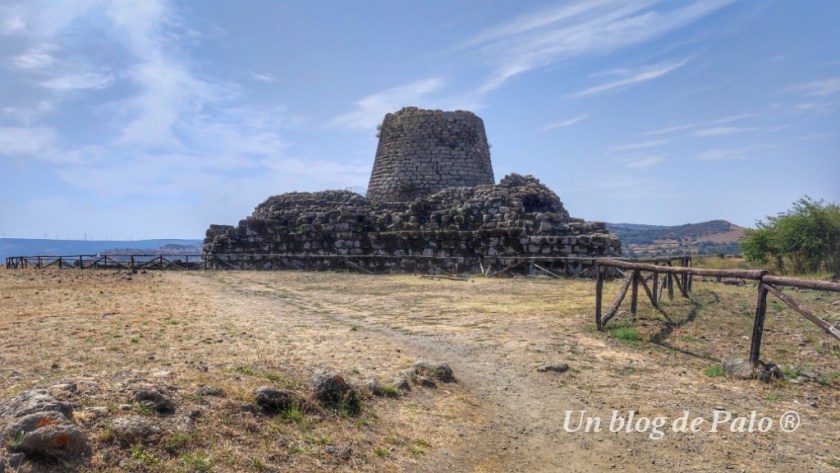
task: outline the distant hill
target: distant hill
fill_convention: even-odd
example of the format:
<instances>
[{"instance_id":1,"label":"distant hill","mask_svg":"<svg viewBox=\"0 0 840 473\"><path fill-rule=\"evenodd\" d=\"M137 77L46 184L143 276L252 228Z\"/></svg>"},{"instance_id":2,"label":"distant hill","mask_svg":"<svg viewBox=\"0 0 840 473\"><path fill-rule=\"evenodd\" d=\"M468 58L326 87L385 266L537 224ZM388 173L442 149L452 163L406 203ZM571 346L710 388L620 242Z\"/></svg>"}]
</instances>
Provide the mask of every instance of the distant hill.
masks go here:
<instances>
[{"instance_id":1,"label":"distant hill","mask_svg":"<svg viewBox=\"0 0 840 473\"><path fill-rule=\"evenodd\" d=\"M724 220L713 220L711 221L674 226L663 226L620 223L607 223L608 230L618 236L622 243L622 249L626 256L648 256L678 254L740 254L740 248L738 241L744 232L744 228Z\"/></svg>"},{"instance_id":2,"label":"distant hill","mask_svg":"<svg viewBox=\"0 0 840 473\"><path fill-rule=\"evenodd\" d=\"M200 254L202 240L164 239L118 241L62 240L4 238L0 240L0 263L5 263L5 258L9 256L51 256L89 254L126 254L135 253L158 254Z\"/></svg>"}]
</instances>

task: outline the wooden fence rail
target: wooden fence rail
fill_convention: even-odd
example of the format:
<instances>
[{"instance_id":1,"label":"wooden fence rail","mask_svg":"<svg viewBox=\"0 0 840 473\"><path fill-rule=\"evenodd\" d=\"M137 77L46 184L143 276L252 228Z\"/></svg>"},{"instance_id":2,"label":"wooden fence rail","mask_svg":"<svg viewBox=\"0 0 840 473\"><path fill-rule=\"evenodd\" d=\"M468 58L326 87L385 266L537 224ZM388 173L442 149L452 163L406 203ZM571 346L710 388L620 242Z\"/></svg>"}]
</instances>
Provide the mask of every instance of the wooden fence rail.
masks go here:
<instances>
[{"instance_id":1,"label":"wooden fence rail","mask_svg":"<svg viewBox=\"0 0 840 473\"><path fill-rule=\"evenodd\" d=\"M660 309L659 276L664 275L662 285L668 289L669 297L673 300L673 286L677 287L684 298L690 299L693 276L705 276L717 278L733 278L745 280L754 280L758 282L758 292L750 350L750 362L754 368L760 364L760 351L766 313L767 295L772 294L796 312L819 327L827 333L840 340L840 330L797 304L795 300L775 286L783 286L824 291L840 292L840 283L773 276L767 270L727 270L691 268L691 258L682 257L680 262L681 266L672 266L669 261L663 265L612 259L601 259L596 262L596 282L595 321L598 330L603 330L606 323L616 314L630 287L632 287L631 298L631 313L636 314L638 299L638 284L642 285L653 307ZM607 275L606 268L618 268L630 272L613 303L604 315L602 313L603 286ZM652 291L647 284L648 280L652 280ZM643 276L643 272L652 273L647 277Z\"/></svg>"},{"instance_id":2,"label":"wooden fence rail","mask_svg":"<svg viewBox=\"0 0 840 473\"><path fill-rule=\"evenodd\" d=\"M253 254L235 253L231 254L189 255L148 255L144 254L126 255L20 256L6 257L6 269L19 269L30 268L41 269L50 267L88 269L125 269L132 270L145 269L168 270L231 269L297 269L304 270L319 269L348 270L369 274L387 271L406 263L417 268L413 271L456 276L460 273L478 273L490 277L508 277L514 274L542 275L553 278L570 277L574 278L591 275L599 258L594 257L556 256L533 257L513 256L481 256L459 257L415 255L348 255ZM640 260L651 264L662 262L668 264L681 258L660 258ZM616 267L615 272L621 273Z\"/></svg>"}]
</instances>

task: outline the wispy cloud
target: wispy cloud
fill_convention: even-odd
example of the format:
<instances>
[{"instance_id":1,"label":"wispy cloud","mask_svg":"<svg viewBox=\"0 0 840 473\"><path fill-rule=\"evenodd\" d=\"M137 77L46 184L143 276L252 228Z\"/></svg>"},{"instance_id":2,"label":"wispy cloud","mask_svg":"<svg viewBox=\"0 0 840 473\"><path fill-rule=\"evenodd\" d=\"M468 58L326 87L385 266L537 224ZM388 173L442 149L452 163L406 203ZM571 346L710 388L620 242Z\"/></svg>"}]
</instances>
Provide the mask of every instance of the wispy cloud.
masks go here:
<instances>
[{"instance_id":1,"label":"wispy cloud","mask_svg":"<svg viewBox=\"0 0 840 473\"><path fill-rule=\"evenodd\" d=\"M22 156L26 157L49 156L54 155L54 145L56 138L55 133L52 129L45 127L0 127L0 155L8 157L18 157Z\"/></svg>"},{"instance_id":2,"label":"wispy cloud","mask_svg":"<svg viewBox=\"0 0 840 473\"><path fill-rule=\"evenodd\" d=\"M825 96L834 94L840 92L840 77L836 77L797 85L790 87L791 90L801 91L809 96Z\"/></svg>"},{"instance_id":3,"label":"wispy cloud","mask_svg":"<svg viewBox=\"0 0 840 473\"><path fill-rule=\"evenodd\" d=\"M698 124L692 123L690 124L680 125L663 128L642 133L642 136L651 136L664 135L673 133L693 128Z\"/></svg>"},{"instance_id":4,"label":"wispy cloud","mask_svg":"<svg viewBox=\"0 0 840 473\"><path fill-rule=\"evenodd\" d=\"M33 48L14 57L11 63L20 73L37 77L34 83L43 87L43 98L36 109L6 107L3 113L31 126L0 128L0 153L16 158L46 161L59 164L54 170L60 178L84 191L110 196L145 194L151 188L173 193L208 194L206 182L215 182L212 176L237 174L232 183L251 175L267 176L257 186L268 194L270 180L280 181L273 164L289 158L285 155L291 144L281 136L282 130L296 121L283 107L271 104L246 104L240 85L211 78L200 73L183 51L201 36L185 28L173 6L165 0L145 0L141 2L99 2L82 0L43 12L32 6L21 12L22 17L34 19L24 32ZM84 145L75 145L56 129L39 122L38 115L61 105L61 96L71 93L94 93L113 84L121 80L122 93L117 101L100 101L98 107L109 112L108 130ZM67 34L67 28L82 28L91 35L100 35L114 47L124 50L118 66L78 52L86 46L79 36ZM127 183L123 176L132 176L132 185ZM215 183L225 188L231 184Z\"/></svg>"},{"instance_id":5,"label":"wispy cloud","mask_svg":"<svg viewBox=\"0 0 840 473\"><path fill-rule=\"evenodd\" d=\"M588 88L571 95L573 97L585 97L620 90L634 85L661 77L677 69L686 64L687 60L677 61L679 62L663 63L648 66L644 66L635 70L622 70L616 71L612 74L621 77L613 81Z\"/></svg>"},{"instance_id":6,"label":"wispy cloud","mask_svg":"<svg viewBox=\"0 0 840 473\"><path fill-rule=\"evenodd\" d=\"M279 82L277 78L270 74L264 73L258 73L250 70L249 74L250 78L256 81L268 83L274 83Z\"/></svg>"},{"instance_id":7,"label":"wispy cloud","mask_svg":"<svg viewBox=\"0 0 840 473\"><path fill-rule=\"evenodd\" d=\"M756 128L750 127L711 127L698 130L692 133L692 136L699 137L717 137L750 132L756 130Z\"/></svg>"},{"instance_id":8,"label":"wispy cloud","mask_svg":"<svg viewBox=\"0 0 840 473\"><path fill-rule=\"evenodd\" d=\"M12 63L16 68L27 71L47 69L56 63L55 58L47 52L42 50L31 50L11 58Z\"/></svg>"},{"instance_id":9,"label":"wispy cloud","mask_svg":"<svg viewBox=\"0 0 840 473\"><path fill-rule=\"evenodd\" d=\"M761 157L766 156L767 151L781 147L783 145L777 144L760 143L758 144L733 148L717 148L707 150L699 154L696 158L697 160L706 161L737 160L742 160L749 159L756 157L757 153L761 153Z\"/></svg>"},{"instance_id":10,"label":"wispy cloud","mask_svg":"<svg viewBox=\"0 0 840 473\"><path fill-rule=\"evenodd\" d=\"M655 155L657 156L648 156L636 158L632 158L625 161L624 166L631 169L647 169L665 160L662 156Z\"/></svg>"},{"instance_id":11,"label":"wispy cloud","mask_svg":"<svg viewBox=\"0 0 840 473\"><path fill-rule=\"evenodd\" d=\"M457 52L476 55L492 68L490 75L479 89L479 93L484 94L500 87L513 77L535 69L546 67L569 58L586 54L609 52L648 41L684 27L713 12L731 4L733 0L696 1L687 5L671 8L671 4L663 3L653 0L634 1L616 0L583 1L551 7L525 14L479 33L455 48Z\"/></svg>"},{"instance_id":12,"label":"wispy cloud","mask_svg":"<svg viewBox=\"0 0 840 473\"><path fill-rule=\"evenodd\" d=\"M824 102L811 101L796 104L794 107L796 110L804 112L827 112L833 109L836 104L832 102L822 101Z\"/></svg>"},{"instance_id":13,"label":"wispy cloud","mask_svg":"<svg viewBox=\"0 0 840 473\"><path fill-rule=\"evenodd\" d=\"M669 142L670 140L665 139L661 140L653 140L641 142L625 144L612 147L608 150L612 152L621 151L633 151L635 150L652 148L660 146Z\"/></svg>"},{"instance_id":14,"label":"wispy cloud","mask_svg":"<svg viewBox=\"0 0 840 473\"><path fill-rule=\"evenodd\" d=\"M104 74L92 72L79 73L73 72L69 72L54 77L39 83L41 86L55 91L64 92L87 89L103 89L112 85L114 78L112 74Z\"/></svg>"},{"instance_id":15,"label":"wispy cloud","mask_svg":"<svg viewBox=\"0 0 840 473\"><path fill-rule=\"evenodd\" d=\"M549 131L555 129L568 127L580 122L588 118L590 114L586 113L560 122L550 124L543 127L538 132L544 132Z\"/></svg>"},{"instance_id":16,"label":"wispy cloud","mask_svg":"<svg viewBox=\"0 0 840 473\"><path fill-rule=\"evenodd\" d=\"M357 101L355 110L337 117L331 121L331 125L355 129L371 129L381 122L383 116L404 106L419 105L430 102L429 95L440 90L445 82L439 78L431 78L388 89L367 96Z\"/></svg>"},{"instance_id":17,"label":"wispy cloud","mask_svg":"<svg viewBox=\"0 0 840 473\"><path fill-rule=\"evenodd\" d=\"M16 9L16 8L8 7L10 8L0 9L0 34L9 35L19 34L25 31L27 26L26 22L22 14Z\"/></svg>"},{"instance_id":18,"label":"wispy cloud","mask_svg":"<svg viewBox=\"0 0 840 473\"><path fill-rule=\"evenodd\" d=\"M758 116L756 113L743 113L739 114L726 116L721 118L703 122L697 122L663 128L642 133L642 136L655 136L666 135L688 130L699 128L721 128L716 126L726 124L737 122ZM700 136L713 136L714 132L713 130L711 135L697 135Z\"/></svg>"}]
</instances>

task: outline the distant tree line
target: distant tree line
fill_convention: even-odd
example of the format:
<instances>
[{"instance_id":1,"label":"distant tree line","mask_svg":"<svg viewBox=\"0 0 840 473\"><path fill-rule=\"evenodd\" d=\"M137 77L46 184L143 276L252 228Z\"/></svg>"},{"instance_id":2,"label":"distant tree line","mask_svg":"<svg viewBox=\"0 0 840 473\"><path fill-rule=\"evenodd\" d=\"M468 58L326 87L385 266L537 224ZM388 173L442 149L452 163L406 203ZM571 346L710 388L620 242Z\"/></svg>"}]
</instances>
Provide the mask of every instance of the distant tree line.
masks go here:
<instances>
[{"instance_id":1,"label":"distant tree line","mask_svg":"<svg viewBox=\"0 0 840 473\"><path fill-rule=\"evenodd\" d=\"M802 273L827 271L836 276L840 275L840 206L834 203L826 203L822 200L816 202L807 196L796 201L790 209L776 216L768 216L766 222L759 220L756 229L747 230L740 241L743 254L749 260L765 264L773 264L777 270L783 273L787 272Z\"/></svg>"}]
</instances>

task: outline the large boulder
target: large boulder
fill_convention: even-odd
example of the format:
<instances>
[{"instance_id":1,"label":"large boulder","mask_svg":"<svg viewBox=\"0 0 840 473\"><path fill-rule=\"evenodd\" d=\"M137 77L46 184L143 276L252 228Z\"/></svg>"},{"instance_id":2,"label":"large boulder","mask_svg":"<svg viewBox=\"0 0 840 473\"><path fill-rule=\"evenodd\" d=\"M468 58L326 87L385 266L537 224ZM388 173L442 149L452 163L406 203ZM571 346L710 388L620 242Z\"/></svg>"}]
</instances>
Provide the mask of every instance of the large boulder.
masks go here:
<instances>
[{"instance_id":1,"label":"large boulder","mask_svg":"<svg viewBox=\"0 0 840 473\"><path fill-rule=\"evenodd\" d=\"M91 453L86 435L62 413L54 411L46 411L18 417L5 428L3 434L3 442L8 450L25 454L34 457L72 458Z\"/></svg>"}]
</instances>

